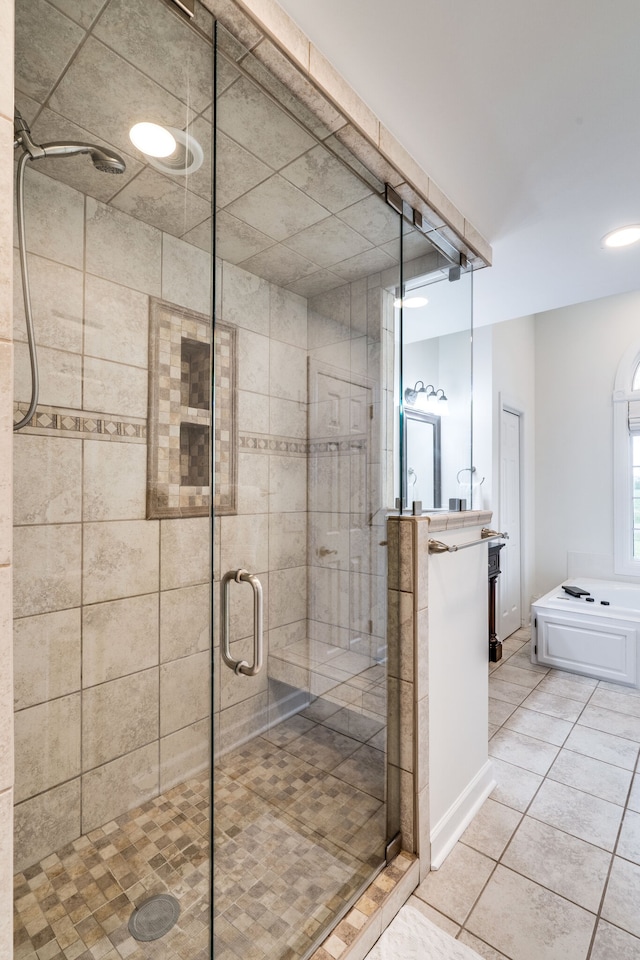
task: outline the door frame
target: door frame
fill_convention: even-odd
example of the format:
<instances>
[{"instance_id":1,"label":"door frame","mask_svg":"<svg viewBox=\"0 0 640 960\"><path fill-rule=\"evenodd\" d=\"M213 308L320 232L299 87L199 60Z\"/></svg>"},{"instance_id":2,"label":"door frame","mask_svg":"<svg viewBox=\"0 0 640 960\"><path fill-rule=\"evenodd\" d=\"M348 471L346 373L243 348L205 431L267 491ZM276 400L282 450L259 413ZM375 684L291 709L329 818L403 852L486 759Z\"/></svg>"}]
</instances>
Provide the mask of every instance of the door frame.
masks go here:
<instances>
[{"instance_id":1,"label":"door frame","mask_svg":"<svg viewBox=\"0 0 640 960\"><path fill-rule=\"evenodd\" d=\"M502 413L506 412L519 417L519 456L518 461L519 483L519 535L520 599L520 627L526 625L527 621L523 594L524 590L524 567L523 560L525 552L524 547L525 532L524 527L524 507L526 487L524 469L525 432L526 428L526 415L524 403L516 397L502 391L498 392L498 412L497 449L498 470L497 474L498 488L498 506L499 528L503 527L502 508L502 472L501 468L503 448L502 439ZM498 577L497 587L498 591L498 609L500 609L500 599L501 583Z\"/></svg>"}]
</instances>

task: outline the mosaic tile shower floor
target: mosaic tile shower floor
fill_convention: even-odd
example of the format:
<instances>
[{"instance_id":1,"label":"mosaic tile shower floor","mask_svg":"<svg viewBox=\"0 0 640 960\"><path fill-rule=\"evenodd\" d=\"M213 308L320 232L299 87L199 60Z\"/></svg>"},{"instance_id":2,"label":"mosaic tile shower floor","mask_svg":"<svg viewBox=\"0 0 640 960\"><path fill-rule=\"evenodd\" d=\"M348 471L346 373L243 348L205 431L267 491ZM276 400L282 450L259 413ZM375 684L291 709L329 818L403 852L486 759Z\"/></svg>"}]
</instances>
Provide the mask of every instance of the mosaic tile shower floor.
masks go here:
<instances>
[{"instance_id":1,"label":"mosaic tile shower floor","mask_svg":"<svg viewBox=\"0 0 640 960\"><path fill-rule=\"evenodd\" d=\"M181 785L59 850L15 877L14 960L192 960L209 960L209 780L207 774ZM155 893L170 892L180 902L181 912L177 924L160 941L137 943L127 931L132 908Z\"/></svg>"},{"instance_id":2,"label":"mosaic tile shower floor","mask_svg":"<svg viewBox=\"0 0 640 960\"><path fill-rule=\"evenodd\" d=\"M384 781L384 752L378 748L384 733L381 723L320 698L307 709L223 758L216 776L216 815L214 829L216 855L215 960L296 960L312 947L328 920L347 905L381 861L385 832Z\"/></svg>"},{"instance_id":3,"label":"mosaic tile shower floor","mask_svg":"<svg viewBox=\"0 0 640 960\"><path fill-rule=\"evenodd\" d=\"M214 825L216 868L215 913L215 960L296 960L311 947L328 920L343 908L368 879L381 858L384 833L384 753L379 747L384 731L378 722L319 700L307 710L224 757L216 771L216 814ZM15 877L15 960L209 960L208 841L210 824L208 774L177 787L70 844ZM135 905L155 893L169 892L180 901L181 913L176 926L160 940L139 944L128 933L128 922ZM354 736L339 732L347 727Z\"/></svg>"}]
</instances>

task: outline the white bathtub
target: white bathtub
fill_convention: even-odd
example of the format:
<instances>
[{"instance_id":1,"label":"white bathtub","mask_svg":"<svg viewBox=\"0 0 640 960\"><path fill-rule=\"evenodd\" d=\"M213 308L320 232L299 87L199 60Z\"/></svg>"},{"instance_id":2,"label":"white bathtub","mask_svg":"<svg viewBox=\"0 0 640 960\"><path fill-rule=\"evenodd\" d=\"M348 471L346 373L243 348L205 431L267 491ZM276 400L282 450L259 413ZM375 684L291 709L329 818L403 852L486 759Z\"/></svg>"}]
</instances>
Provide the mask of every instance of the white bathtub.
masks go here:
<instances>
[{"instance_id":1,"label":"white bathtub","mask_svg":"<svg viewBox=\"0 0 640 960\"><path fill-rule=\"evenodd\" d=\"M638 645L640 638L640 585L585 578L574 578L564 583L589 591L589 597L574 598L565 592L562 584L532 604L532 632L531 655L532 662L640 688Z\"/></svg>"}]
</instances>

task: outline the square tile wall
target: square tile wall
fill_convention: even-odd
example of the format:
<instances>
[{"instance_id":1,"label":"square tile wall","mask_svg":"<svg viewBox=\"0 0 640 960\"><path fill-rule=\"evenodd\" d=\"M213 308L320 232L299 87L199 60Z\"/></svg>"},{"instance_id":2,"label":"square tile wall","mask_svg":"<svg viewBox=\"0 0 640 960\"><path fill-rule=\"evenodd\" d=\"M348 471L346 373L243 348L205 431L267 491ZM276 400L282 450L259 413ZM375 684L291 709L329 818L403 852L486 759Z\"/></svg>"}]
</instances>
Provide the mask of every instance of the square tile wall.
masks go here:
<instances>
[{"instance_id":1,"label":"square tile wall","mask_svg":"<svg viewBox=\"0 0 640 960\"><path fill-rule=\"evenodd\" d=\"M219 610L219 584L222 574L243 568L258 576L263 588L264 634L264 670L254 678L235 675L215 654L219 687L215 691L216 754L223 753L262 730L270 721L270 714L287 715L283 704L290 698L293 710L304 704L292 691L298 678L289 673L272 677L268 654L282 630L306 638L307 598L307 338L307 300L223 260L220 266L221 303L217 326L234 329L237 339L236 391L238 442L237 474L237 513L220 518L220 560L214 572L216 584L215 607ZM235 659L252 660L253 598L249 584L232 582L229 586L231 651ZM219 622L215 622L216 644L219 640Z\"/></svg>"},{"instance_id":2,"label":"square tile wall","mask_svg":"<svg viewBox=\"0 0 640 960\"><path fill-rule=\"evenodd\" d=\"M209 517L146 520L148 358L150 294L163 293L162 232L119 211L112 211L61 183L30 170L30 209L36 223L44 219L49 203L65 213L70 242L60 263L57 251L65 249L42 234L40 251L31 253L33 300L40 305L39 346L52 357L42 370L44 398L31 425L13 437L16 493L13 537L21 571L15 595L15 721L18 745L15 861L18 869L157 794L165 785L179 782L208 764L209 726L208 670L202 668L209 646ZM190 317L194 290L203 302L210 293L210 270L192 273L189 297L175 306L192 342L198 344L197 322ZM194 248L173 236L164 257L183 258ZM199 688L186 711L171 693L196 683ZM203 364L196 364L190 396L203 401ZM15 305L17 347L24 352L25 328L18 298ZM139 255L135 275L121 268L132 243ZM87 239L87 269L70 257ZM97 242L107 230L113 255ZM22 379L17 393L21 401L28 393ZM163 714L159 712L160 690L165 693ZM0 398L11 411L11 393ZM208 358L210 325L207 321L206 348ZM0 351L9 347L0 334Z\"/></svg>"}]
</instances>

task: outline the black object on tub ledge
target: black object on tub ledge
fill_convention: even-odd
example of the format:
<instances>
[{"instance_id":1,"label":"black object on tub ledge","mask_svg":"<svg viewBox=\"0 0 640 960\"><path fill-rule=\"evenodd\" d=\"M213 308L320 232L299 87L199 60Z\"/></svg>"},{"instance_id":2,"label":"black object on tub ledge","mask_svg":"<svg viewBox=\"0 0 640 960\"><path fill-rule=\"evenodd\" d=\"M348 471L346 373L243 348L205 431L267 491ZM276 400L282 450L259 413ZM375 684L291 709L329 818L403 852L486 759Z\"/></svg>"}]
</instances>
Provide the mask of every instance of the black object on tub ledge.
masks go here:
<instances>
[{"instance_id":1,"label":"black object on tub ledge","mask_svg":"<svg viewBox=\"0 0 640 960\"><path fill-rule=\"evenodd\" d=\"M578 586L564 584L562 588L567 594L576 598L586 597L590 597L590 591L584 589Z\"/></svg>"}]
</instances>

